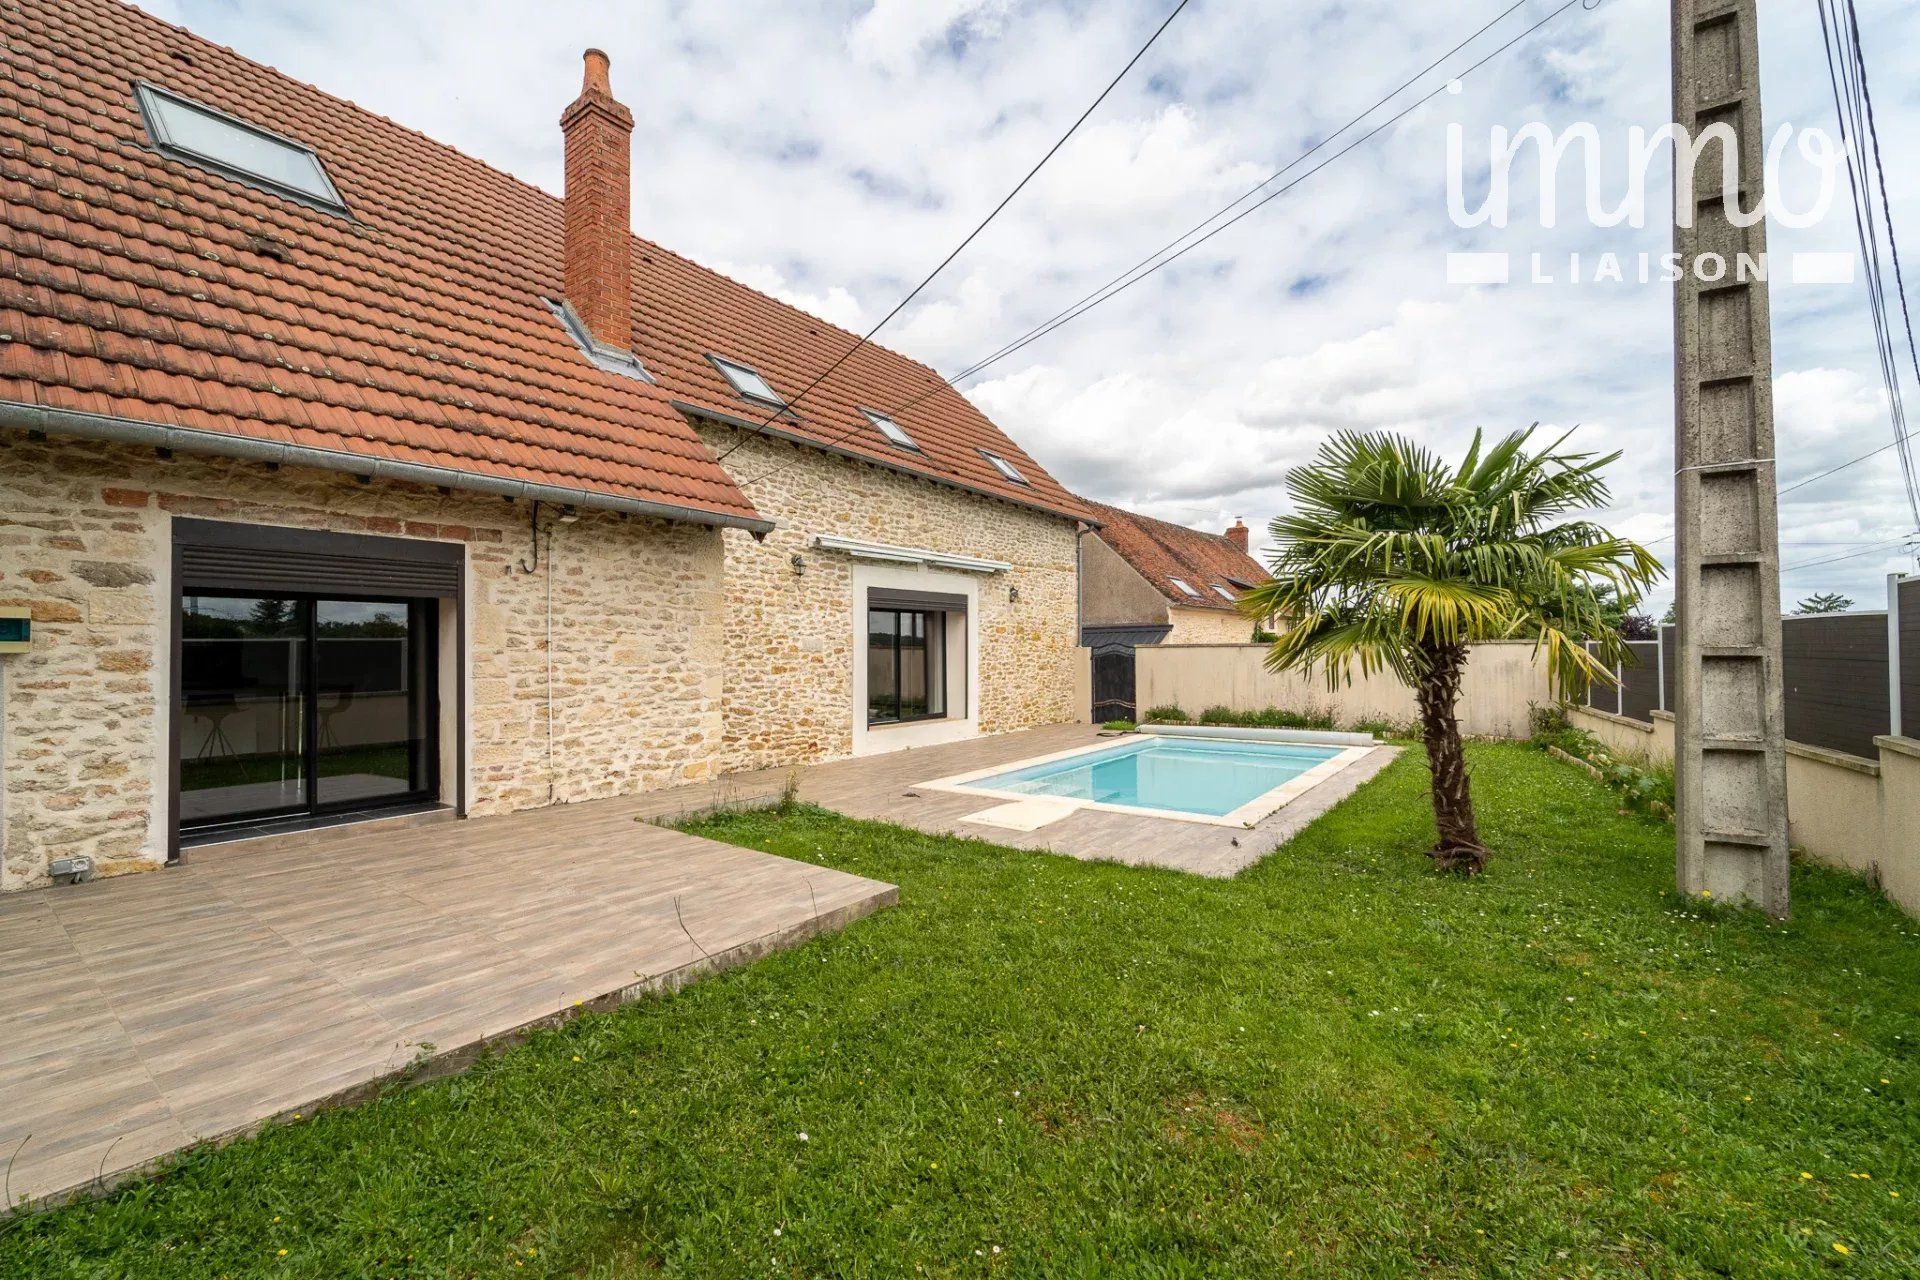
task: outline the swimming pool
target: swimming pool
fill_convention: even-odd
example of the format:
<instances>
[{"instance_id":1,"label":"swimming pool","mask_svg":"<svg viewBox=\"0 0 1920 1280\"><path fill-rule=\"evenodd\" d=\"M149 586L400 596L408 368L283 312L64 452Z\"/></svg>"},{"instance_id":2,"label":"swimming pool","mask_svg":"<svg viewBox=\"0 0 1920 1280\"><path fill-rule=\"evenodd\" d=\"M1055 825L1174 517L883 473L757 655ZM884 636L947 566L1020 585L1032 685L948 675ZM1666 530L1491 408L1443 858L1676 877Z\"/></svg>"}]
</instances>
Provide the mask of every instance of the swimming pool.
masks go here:
<instances>
[{"instance_id":1,"label":"swimming pool","mask_svg":"<svg viewBox=\"0 0 1920 1280\"><path fill-rule=\"evenodd\" d=\"M983 771L923 784L936 789L971 792L1008 799L1050 797L1090 808L1147 813L1234 825L1251 825L1368 752L1368 748L1343 744L1141 735L1121 742L1047 756L1014 767Z\"/></svg>"}]
</instances>

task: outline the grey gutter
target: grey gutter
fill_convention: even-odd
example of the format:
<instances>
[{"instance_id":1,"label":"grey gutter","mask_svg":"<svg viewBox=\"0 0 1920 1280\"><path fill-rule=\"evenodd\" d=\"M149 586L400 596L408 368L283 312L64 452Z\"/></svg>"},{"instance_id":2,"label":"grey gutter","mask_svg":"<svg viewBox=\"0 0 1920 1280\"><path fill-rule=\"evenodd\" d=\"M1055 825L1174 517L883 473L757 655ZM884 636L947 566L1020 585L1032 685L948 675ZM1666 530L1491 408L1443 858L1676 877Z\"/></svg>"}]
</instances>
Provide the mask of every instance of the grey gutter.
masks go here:
<instances>
[{"instance_id":1,"label":"grey gutter","mask_svg":"<svg viewBox=\"0 0 1920 1280\"><path fill-rule=\"evenodd\" d=\"M1095 528L1102 527L1092 515L1076 516L1039 502L1022 500L927 471L913 468L821 441L811 437L756 420L740 417L696 403L675 399L670 401L673 407L691 417L699 417L768 437L820 450L827 453L957 489Z\"/></svg>"},{"instance_id":2,"label":"grey gutter","mask_svg":"<svg viewBox=\"0 0 1920 1280\"><path fill-rule=\"evenodd\" d=\"M391 460L334 450L0 400L0 427L313 468L579 507L609 510L702 525L743 529L759 537L775 529L774 521L700 510L696 508L483 474L454 468Z\"/></svg>"}]
</instances>

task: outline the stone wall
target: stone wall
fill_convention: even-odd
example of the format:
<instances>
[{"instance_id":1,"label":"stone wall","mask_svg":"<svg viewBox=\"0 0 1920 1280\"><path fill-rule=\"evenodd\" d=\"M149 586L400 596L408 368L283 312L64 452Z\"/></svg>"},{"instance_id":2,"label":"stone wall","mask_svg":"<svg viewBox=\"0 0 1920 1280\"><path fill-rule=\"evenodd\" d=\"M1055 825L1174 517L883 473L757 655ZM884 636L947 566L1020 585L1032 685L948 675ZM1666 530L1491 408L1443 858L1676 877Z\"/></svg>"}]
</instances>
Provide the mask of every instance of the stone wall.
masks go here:
<instances>
[{"instance_id":1,"label":"stone wall","mask_svg":"<svg viewBox=\"0 0 1920 1280\"><path fill-rule=\"evenodd\" d=\"M1168 612L1172 629L1161 643L1165 645L1204 644L1246 644L1252 642L1254 627L1253 622L1237 613L1213 609L1185 608L1174 606Z\"/></svg>"},{"instance_id":2,"label":"stone wall","mask_svg":"<svg viewBox=\"0 0 1920 1280\"><path fill-rule=\"evenodd\" d=\"M0 603L32 608L36 640L30 653L0 656L5 718L0 771L0 889L42 884L51 857L86 853L104 874L155 865L164 856L170 521L174 515L457 541L468 549L470 811L484 813L643 790L709 776L721 737L722 543L713 529L585 511L576 524L554 525L538 571L519 572L530 552L528 504L384 481L363 485L348 475L181 454L167 461L128 446L29 438L0 434ZM549 769L547 608L552 588L554 743Z\"/></svg>"},{"instance_id":3,"label":"stone wall","mask_svg":"<svg viewBox=\"0 0 1920 1280\"><path fill-rule=\"evenodd\" d=\"M988 733L1075 720L1077 579L1074 522L848 459L762 437L750 437L723 461L762 514L780 526L761 543L739 530L726 532L726 771L846 756L854 749L852 559L810 545L821 534L999 560L1015 565L1009 572L982 576L978 582L979 730ZM735 428L706 424L701 432L717 453L725 453L747 434Z\"/></svg>"}]
</instances>

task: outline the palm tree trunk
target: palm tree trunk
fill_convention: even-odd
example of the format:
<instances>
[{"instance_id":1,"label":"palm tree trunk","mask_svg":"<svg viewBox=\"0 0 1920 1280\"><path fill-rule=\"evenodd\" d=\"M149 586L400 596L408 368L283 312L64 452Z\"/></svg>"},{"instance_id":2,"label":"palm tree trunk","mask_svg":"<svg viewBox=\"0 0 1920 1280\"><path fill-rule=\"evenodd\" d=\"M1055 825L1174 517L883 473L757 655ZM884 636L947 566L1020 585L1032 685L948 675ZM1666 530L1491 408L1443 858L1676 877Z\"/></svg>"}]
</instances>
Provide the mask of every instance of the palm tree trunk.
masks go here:
<instances>
[{"instance_id":1,"label":"palm tree trunk","mask_svg":"<svg viewBox=\"0 0 1920 1280\"><path fill-rule=\"evenodd\" d=\"M1483 870L1489 853L1480 841L1471 800L1470 785L1456 713L1466 654L1462 646L1439 646L1430 651L1416 691L1431 778L1431 798L1439 840L1431 855L1437 870L1477 874Z\"/></svg>"}]
</instances>

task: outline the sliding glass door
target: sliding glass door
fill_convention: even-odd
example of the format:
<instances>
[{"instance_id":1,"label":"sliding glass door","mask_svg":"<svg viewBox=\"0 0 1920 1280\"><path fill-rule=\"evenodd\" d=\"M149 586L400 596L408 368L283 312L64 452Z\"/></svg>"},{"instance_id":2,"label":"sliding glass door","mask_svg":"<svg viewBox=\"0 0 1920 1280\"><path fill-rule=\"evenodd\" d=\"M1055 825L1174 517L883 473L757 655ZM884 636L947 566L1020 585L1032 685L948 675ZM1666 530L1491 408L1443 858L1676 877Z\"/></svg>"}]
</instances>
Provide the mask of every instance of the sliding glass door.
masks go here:
<instances>
[{"instance_id":1,"label":"sliding glass door","mask_svg":"<svg viewBox=\"0 0 1920 1280\"><path fill-rule=\"evenodd\" d=\"M938 718L946 716L946 614L938 611L872 608L868 612L868 724L872 725Z\"/></svg>"},{"instance_id":2,"label":"sliding glass door","mask_svg":"<svg viewBox=\"0 0 1920 1280\"><path fill-rule=\"evenodd\" d=\"M430 600L352 600L293 595L250 595L188 592L181 598L179 806L183 828L348 811L432 797L436 773L435 602Z\"/></svg>"}]
</instances>

